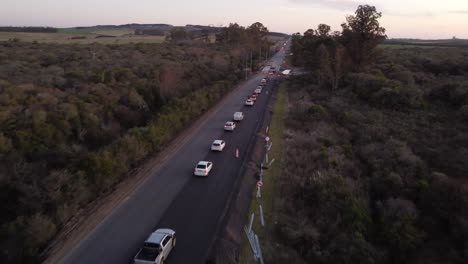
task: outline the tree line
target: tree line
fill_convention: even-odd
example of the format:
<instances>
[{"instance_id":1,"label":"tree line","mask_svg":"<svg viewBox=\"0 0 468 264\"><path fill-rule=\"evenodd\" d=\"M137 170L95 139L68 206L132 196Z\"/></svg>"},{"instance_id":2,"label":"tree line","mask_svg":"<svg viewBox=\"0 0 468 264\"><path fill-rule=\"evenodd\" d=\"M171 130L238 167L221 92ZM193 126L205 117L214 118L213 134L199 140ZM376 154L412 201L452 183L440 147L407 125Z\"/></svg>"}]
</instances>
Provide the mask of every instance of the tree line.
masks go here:
<instances>
[{"instance_id":1,"label":"tree line","mask_svg":"<svg viewBox=\"0 0 468 264\"><path fill-rule=\"evenodd\" d=\"M272 46L273 44L267 37L270 33L267 27L265 27L261 22L256 22L247 27L242 26L237 23L231 23L226 27L212 30L206 29L192 31L188 31L183 27L173 27L167 37L168 40L174 43L178 43L196 40L200 40L206 43L212 42L209 37L213 35L217 44L230 47L240 54L244 59L248 68L255 69L261 61L266 59L273 54Z\"/></svg>"},{"instance_id":2,"label":"tree line","mask_svg":"<svg viewBox=\"0 0 468 264\"><path fill-rule=\"evenodd\" d=\"M269 31L261 22L256 22L246 28L236 23L230 23L228 27L223 28L221 32L216 35L216 42L236 48L246 56L250 56L250 60L258 63L274 53L270 50L273 43L267 38Z\"/></svg>"},{"instance_id":3,"label":"tree line","mask_svg":"<svg viewBox=\"0 0 468 264\"><path fill-rule=\"evenodd\" d=\"M317 77L322 85L327 85L334 89L338 88L343 78L348 72L353 71L357 72L366 70L372 63L375 59L378 51L377 47L382 41L386 39L385 28L381 27L379 23L379 19L382 15L374 6L364 5L358 7L354 15L348 16L345 23L341 24L342 32L337 31L331 32L331 27L325 24L321 24L315 29L309 29L302 35L298 33L293 34L291 50L293 52L292 63L297 66L303 66L317 73Z\"/></svg>"},{"instance_id":4,"label":"tree line","mask_svg":"<svg viewBox=\"0 0 468 264\"><path fill-rule=\"evenodd\" d=\"M58 29L57 28L49 27L0 27L0 32L22 32L41 33L57 33L58 31Z\"/></svg>"}]
</instances>

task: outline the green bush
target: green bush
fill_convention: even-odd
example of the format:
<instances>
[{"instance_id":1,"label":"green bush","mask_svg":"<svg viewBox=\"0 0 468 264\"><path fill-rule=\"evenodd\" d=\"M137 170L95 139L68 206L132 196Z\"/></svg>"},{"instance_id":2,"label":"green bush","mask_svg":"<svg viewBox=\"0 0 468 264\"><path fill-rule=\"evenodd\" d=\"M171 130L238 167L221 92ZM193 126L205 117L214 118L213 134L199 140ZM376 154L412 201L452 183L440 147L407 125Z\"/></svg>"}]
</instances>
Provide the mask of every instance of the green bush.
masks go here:
<instances>
[{"instance_id":1,"label":"green bush","mask_svg":"<svg viewBox=\"0 0 468 264\"><path fill-rule=\"evenodd\" d=\"M371 95L370 102L377 106L380 106L394 110L405 110L409 108L420 108L422 105L422 96L421 92L414 88L402 87L397 86L392 88L389 87L385 87L376 92Z\"/></svg>"},{"instance_id":2,"label":"green bush","mask_svg":"<svg viewBox=\"0 0 468 264\"><path fill-rule=\"evenodd\" d=\"M327 110L321 105L313 104L307 111L307 113L313 118L319 118L327 115Z\"/></svg>"},{"instance_id":3,"label":"green bush","mask_svg":"<svg viewBox=\"0 0 468 264\"><path fill-rule=\"evenodd\" d=\"M324 256L321 256L318 263L340 263L344 264L353 263L374 264L379 263L383 263L384 260L383 255L379 250L365 239L362 235L358 233L354 233L347 235L345 233L341 233L335 238L331 241L328 250Z\"/></svg>"},{"instance_id":4,"label":"green bush","mask_svg":"<svg viewBox=\"0 0 468 264\"><path fill-rule=\"evenodd\" d=\"M373 94L385 87L395 87L399 85L398 81L393 81L388 79L383 76L377 76L372 74L366 73L355 73L353 74L349 74L346 81L347 84L350 85L353 90L359 97L367 100L371 98L372 94Z\"/></svg>"},{"instance_id":5,"label":"green bush","mask_svg":"<svg viewBox=\"0 0 468 264\"><path fill-rule=\"evenodd\" d=\"M466 121L468 121L468 105L464 105L459 109L459 113L462 118Z\"/></svg>"},{"instance_id":6,"label":"green bush","mask_svg":"<svg viewBox=\"0 0 468 264\"><path fill-rule=\"evenodd\" d=\"M455 83L451 82L453 83L448 83L437 87L432 90L429 95L432 100L440 100L446 102L454 107L459 107L463 105L468 104L468 84L464 83Z\"/></svg>"},{"instance_id":7,"label":"green bush","mask_svg":"<svg viewBox=\"0 0 468 264\"><path fill-rule=\"evenodd\" d=\"M390 254L392 258L398 261L404 261L409 252L410 252L417 248L423 242L424 234L417 226L417 224L419 213L415 206L411 201L398 198L391 198L382 203L378 202L377 206L379 210L380 220L380 226L381 230L379 234L379 237L384 244L388 245L391 251Z\"/></svg>"}]
</instances>

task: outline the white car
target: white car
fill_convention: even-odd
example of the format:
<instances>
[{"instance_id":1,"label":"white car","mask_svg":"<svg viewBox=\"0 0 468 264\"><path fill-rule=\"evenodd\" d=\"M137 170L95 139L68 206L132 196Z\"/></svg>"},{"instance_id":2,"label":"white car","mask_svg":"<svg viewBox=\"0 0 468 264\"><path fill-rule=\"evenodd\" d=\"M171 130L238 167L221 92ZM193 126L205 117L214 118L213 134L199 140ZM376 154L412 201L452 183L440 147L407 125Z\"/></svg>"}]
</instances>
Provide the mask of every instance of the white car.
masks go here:
<instances>
[{"instance_id":1,"label":"white car","mask_svg":"<svg viewBox=\"0 0 468 264\"><path fill-rule=\"evenodd\" d=\"M254 93L256 94L260 94L262 90L261 88L256 88L258 89L255 89Z\"/></svg>"},{"instance_id":2,"label":"white car","mask_svg":"<svg viewBox=\"0 0 468 264\"><path fill-rule=\"evenodd\" d=\"M253 106L254 105L254 101L250 99L248 99L245 101L245 105L248 106Z\"/></svg>"},{"instance_id":3,"label":"white car","mask_svg":"<svg viewBox=\"0 0 468 264\"><path fill-rule=\"evenodd\" d=\"M233 116L233 120L236 121L240 121L244 119L244 115L243 112L235 112Z\"/></svg>"},{"instance_id":4,"label":"white car","mask_svg":"<svg viewBox=\"0 0 468 264\"><path fill-rule=\"evenodd\" d=\"M234 131L234 130L236 126L236 124L234 122L230 121L229 121L225 123L224 128L225 131Z\"/></svg>"},{"instance_id":5,"label":"white car","mask_svg":"<svg viewBox=\"0 0 468 264\"><path fill-rule=\"evenodd\" d=\"M143 246L134 258L134 264L144 264L163 263L164 260L166 260L169 254L176 245L176 235L174 230L168 229L158 229L151 234L144 242Z\"/></svg>"},{"instance_id":6,"label":"white car","mask_svg":"<svg viewBox=\"0 0 468 264\"><path fill-rule=\"evenodd\" d=\"M226 143L226 142L222 140L214 140L214 141L211 146L211 150L214 151L223 151L224 147L225 149Z\"/></svg>"},{"instance_id":7,"label":"white car","mask_svg":"<svg viewBox=\"0 0 468 264\"><path fill-rule=\"evenodd\" d=\"M199 161L197 165L194 170L194 175L199 176L208 176L208 175L211 170L213 166L213 163L208 161Z\"/></svg>"},{"instance_id":8,"label":"white car","mask_svg":"<svg viewBox=\"0 0 468 264\"><path fill-rule=\"evenodd\" d=\"M265 84L267 81L266 77L265 79L264 77L261 81L261 84Z\"/></svg>"}]
</instances>

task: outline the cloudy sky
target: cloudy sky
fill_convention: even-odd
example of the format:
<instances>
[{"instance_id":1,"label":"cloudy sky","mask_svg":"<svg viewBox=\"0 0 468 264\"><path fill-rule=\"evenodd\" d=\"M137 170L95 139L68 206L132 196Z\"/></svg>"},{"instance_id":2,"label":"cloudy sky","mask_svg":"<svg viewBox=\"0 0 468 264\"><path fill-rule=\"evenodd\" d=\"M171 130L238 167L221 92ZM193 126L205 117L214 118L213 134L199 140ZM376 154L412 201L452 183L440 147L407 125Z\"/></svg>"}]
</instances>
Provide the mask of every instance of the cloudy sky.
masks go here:
<instances>
[{"instance_id":1,"label":"cloudy sky","mask_svg":"<svg viewBox=\"0 0 468 264\"><path fill-rule=\"evenodd\" d=\"M156 23L166 23L176 25L194 24L213 25L226 25L230 22L237 22L242 25L249 25L257 21L261 22L268 27L270 31L276 31L288 33L303 32L310 28L315 28L318 24L323 23L330 25L335 30L340 30L339 26L345 19L346 15L352 14L359 4L368 4L376 6L383 14L381 23L387 30L387 35L391 38L411 37L428 39L439 38L450 38L454 36L468 39L468 0L347 0L186 0L70 0L13 0L2 3L0 10L0 26L47 26L60 27L87 26L99 24Z\"/></svg>"}]
</instances>

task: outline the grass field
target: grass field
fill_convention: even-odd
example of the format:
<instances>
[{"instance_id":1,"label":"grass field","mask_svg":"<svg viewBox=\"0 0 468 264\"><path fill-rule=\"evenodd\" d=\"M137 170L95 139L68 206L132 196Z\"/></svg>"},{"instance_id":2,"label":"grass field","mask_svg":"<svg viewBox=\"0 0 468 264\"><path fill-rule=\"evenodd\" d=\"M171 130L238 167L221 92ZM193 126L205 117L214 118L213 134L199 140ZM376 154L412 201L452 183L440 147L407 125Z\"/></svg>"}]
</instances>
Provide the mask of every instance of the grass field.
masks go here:
<instances>
[{"instance_id":1,"label":"grass field","mask_svg":"<svg viewBox=\"0 0 468 264\"><path fill-rule=\"evenodd\" d=\"M12 39L16 39L27 42L51 43L66 44L89 44L93 43L110 44L144 43L161 43L165 41L165 36L147 36L133 35L133 31L129 30L106 30L90 31L74 29L62 29L57 33L36 33L14 32L0 32L0 41L7 41ZM108 38L95 38L100 35L113 36ZM77 37L80 39L72 39Z\"/></svg>"},{"instance_id":2,"label":"grass field","mask_svg":"<svg viewBox=\"0 0 468 264\"><path fill-rule=\"evenodd\" d=\"M92 34L101 35L111 36L115 36L117 37L119 36L132 35L134 34L134 30L130 29L116 29L114 30L99 30L91 31Z\"/></svg>"},{"instance_id":3,"label":"grass field","mask_svg":"<svg viewBox=\"0 0 468 264\"><path fill-rule=\"evenodd\" d=\"M389 39L384 42L380 47L392 49L411 48L436 48L459 47L468 47L468 40L462 39L452 39L430 40L408 39L401 40L393 39Z\"/></svg>"},{"instance_id":4,"label":"grass field","mask_svg":"<svg viewBox=\"0 0 468 264\"><path fill-rule=\"evenodd\" d=\"M275 218L275 198L279 193L278 181L280 176L282 167L283 145L284 118L285 114L287 98L286 84L284 82L280 87L274 105L272 119L269 131L271 140L273 143L272 148L269 153L270 160L274 158L275 162L266 170L264 170L263 181L261 192L262 197L258 200L254 198L251 202L249 213L249 218L251 213L255 213L253 229L259 238L264 258L275 249L270 242L273 241L272 237ZM243 240L241 248L239 263L244 264L252 264L257 263L253 258L253 254L245 234L243 234ZM259 210L260 201L262 205L264 213L265 227L262 227L260 223ZM256 189L252 197L256 197ZM264 241L270 241L267 243Z\"/></svg>"},{"instance_id":5,"label":"grass field","mask_svg":"<svg viewBox=\"0 0 468 264\"><path fill-rule=\"evenodd\" d=\"M59 30L58 28L58 33L68 34L73 35L97 35L114 36L118 36L131 35L135 32L134 31L133 29L106 29L108 30L102 29L103 30L95 29L87 29L67 28L60 28Z\"/></svg>"},{"instance_id":6,"label":"grass field","mask_svg":"<svg viewBox=\"0 0 468 264\"><path fill-rule=\"evenodd\" d=\"M71 34L89 34L90 32L90 31L82 29L72 28L59 28L58 31L58 33Z\"/></svg>"},{"instance_id":7,"label":"grass field","mask_svg":"<svg viewBox=\"0 0 468 264\"><path fill-rule=\"evenodd\" d=\"M416 48L448 48L444 46L439 46L433 45L435 46L427 45L420 45L402 44L380 44L379 47L387 49L397 49Z\"/></svg>"}]
</instances>

